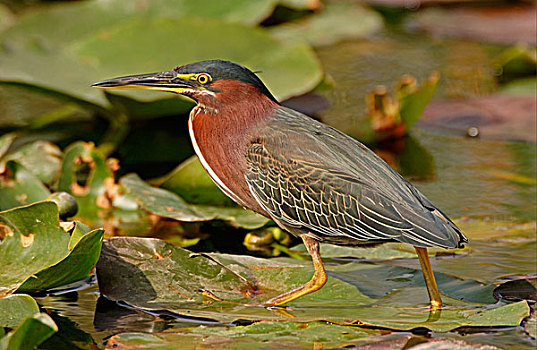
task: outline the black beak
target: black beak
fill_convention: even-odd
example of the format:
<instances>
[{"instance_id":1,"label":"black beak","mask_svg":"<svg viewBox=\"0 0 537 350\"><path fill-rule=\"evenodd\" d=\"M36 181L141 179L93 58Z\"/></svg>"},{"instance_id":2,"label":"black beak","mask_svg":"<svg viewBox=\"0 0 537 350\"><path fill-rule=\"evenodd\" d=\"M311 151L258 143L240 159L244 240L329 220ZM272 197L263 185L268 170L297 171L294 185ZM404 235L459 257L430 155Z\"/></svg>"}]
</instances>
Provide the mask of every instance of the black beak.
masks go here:
<instances>
[{"instance_id":1,"label":"black beak","mask_svg":"<svg viewBox=\"0 0 537 350\"><path fill-rule=\"evenodd\" d=\"M180 93L185 89L189 89L196 88L197 85L195 81L189 79L185 79L179 76L173 71L165 72L146 74L126 76L110 79L95 83L90 86L94 87L108 89L143 89L165 91Z\"/></svg>"}]
</instances>

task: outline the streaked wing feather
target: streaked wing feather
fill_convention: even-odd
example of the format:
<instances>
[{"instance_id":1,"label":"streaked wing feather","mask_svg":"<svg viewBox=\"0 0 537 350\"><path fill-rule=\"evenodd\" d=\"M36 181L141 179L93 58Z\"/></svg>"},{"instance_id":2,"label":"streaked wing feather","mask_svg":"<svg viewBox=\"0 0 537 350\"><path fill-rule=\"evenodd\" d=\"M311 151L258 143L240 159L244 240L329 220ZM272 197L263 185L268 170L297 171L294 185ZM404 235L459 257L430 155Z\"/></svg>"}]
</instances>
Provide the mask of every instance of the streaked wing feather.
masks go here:
<instances>
[{"instance_id":1,"label":"streaked wing feather","mask_svg":"<svg viewBox=\"0 0 537 350\"><path fill-rule=\"evenodd\" d=\"M276 121L262 130L259 137L252 142L247 153L248 167L246 179L254 196L275 220L289 226L309 231L330 241L334 238L361 241L372 241L395 240L421 246L455 247L466 241L459 229L425 197L372 152L353 139L327 126L291 110L282 108Z\"/></svg>"}]
</instances>

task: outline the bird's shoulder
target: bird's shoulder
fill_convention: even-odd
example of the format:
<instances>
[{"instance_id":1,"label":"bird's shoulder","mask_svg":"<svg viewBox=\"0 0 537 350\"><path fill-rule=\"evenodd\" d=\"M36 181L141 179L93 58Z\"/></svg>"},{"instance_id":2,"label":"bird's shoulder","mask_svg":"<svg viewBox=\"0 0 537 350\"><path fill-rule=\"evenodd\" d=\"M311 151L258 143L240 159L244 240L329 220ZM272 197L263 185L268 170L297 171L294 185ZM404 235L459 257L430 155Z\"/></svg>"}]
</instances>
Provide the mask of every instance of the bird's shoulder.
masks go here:
<instances>
[{"instance_id":1,"label":"bird's shoulder","mask_svg":"<svg viewBox=\"0 0 537 350\"><path fill-rule=\"evenodd\" d=\"M348 182L363 186L380 195L399 202L412 202L417 200L412 186L383 160L367 147L357 140L332 127L291 109L280 107L275 110L275 117L267 122L252 139L250 144L253 148L260 147L257 151L280 162L287 163L293 169L309 169L318 176L329 177L336 181Z\"/></svg>"}]
</instances>

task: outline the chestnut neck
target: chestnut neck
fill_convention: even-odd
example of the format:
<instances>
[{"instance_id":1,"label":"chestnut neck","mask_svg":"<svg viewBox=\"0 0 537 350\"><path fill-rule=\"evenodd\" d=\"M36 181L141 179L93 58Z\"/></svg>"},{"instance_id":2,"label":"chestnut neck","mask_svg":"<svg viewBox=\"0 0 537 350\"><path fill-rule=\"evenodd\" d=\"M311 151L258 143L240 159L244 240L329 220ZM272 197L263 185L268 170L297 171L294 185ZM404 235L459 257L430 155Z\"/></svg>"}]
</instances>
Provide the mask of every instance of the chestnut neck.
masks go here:
<instances>
[{"instance_id":1,"label":"chestnut neck","mask_svg":"<svg viewBox=\"0 0 537 350\"><path fill-rule=\"evenodd\" d=\"M247 149L252 139L257 138L256 131L263 124L274 117L273 109L279 105L266 96L255 86L238 81L225 81L221 80L215 82L210 86L216 90L215 95L207 94L196 97L198 104L190 113L189 128L191 138L198 157L213 180L226 194L241 205L263 214L267 214L259 205L249 190L245 177L248 170L246 156Z\"/></svg>"}]
</instances>

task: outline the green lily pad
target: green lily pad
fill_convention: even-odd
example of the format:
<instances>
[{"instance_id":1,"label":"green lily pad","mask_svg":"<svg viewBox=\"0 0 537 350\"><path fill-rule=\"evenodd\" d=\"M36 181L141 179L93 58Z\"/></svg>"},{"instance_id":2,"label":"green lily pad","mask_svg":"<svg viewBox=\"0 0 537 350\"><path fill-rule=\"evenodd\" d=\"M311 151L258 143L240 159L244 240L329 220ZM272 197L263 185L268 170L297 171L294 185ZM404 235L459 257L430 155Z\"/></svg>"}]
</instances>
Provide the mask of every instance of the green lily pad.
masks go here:
<instances>
[{"instance_id":1,"label":"green lily pad","mask_svg":"<svg viewBox=\"0 0 537 350\"><path fill-rule=\"evenodd\" d=\"M79 206L79 217L86 219L96 216L95 211L100 208L109 208L111 205L105 194L107 190L107 184L113 184L114 180L112 172L108 165L104 155L97 149L93 143L76 142L65 148L60 178L58 184L58 191L63 191L73 195L76 199Z\"/></svg>"},{"instance_id":2,"label":"green lily pad","mask_svg":"<svg viewBox=\"0 0 537 350\"><path fill-rule=\"evenodd\" d=\"M170 312L189 317L197 317L229 323L238 320L259 320L305 322L326 321L342 324L367 325L405 330L421 327L443 332L462 326L519 325L523 318L529 315L529 307L526 301L495 308L472 305L450 299L448 303L455 303L445 308L439 313L430 314L428 308L405 307L405 300L416 300L420 295L427 301L425 288L412 287L399 290L379 299L373 299L362 293L353 285L337 277L338 273L355 271L365 276L378 276L373 272L374 266L362 264L350 264L328 267L329 277L327 284L320 290L291 302L284 313L258 306L260 302L303 283L310 278L312 270L308 263L287 259L262 259L245 256L236 256L223 254L193 255L188 251L155 239L116 237L105 241L101 257L97 266L97 276L101 292L110 299L124 302L132 306L148 310ZM216 299L224 301L204 302Z\"/></svg>"},{"instance_id":3,"label":"green lily pad","mask_svg":"<svg viewBox=\"0 0 537 350\"><path fill-rule=\"evenodd\" d=\"M17 292L38 292L63 286L72 283L86 279L91 275L100 255L104 230L98 229L85 234L81 237L72 236L71 241L74 237L76 242L67 257L57 264L39 272L25 281L17 290ZM69 246L74 245L70 241Z\"/></svg>"},{"instance_id":4,"label":"green lily pad","mask_svg":"<svg viewBox=\"0 0 537 350\"><path fill-rule=\"evenodd\" d=\"M63 155L59 147L49 142L41 140L38 140L25 145L10 153L4 158L5 161L10 160L15 161L22 165L36 176L46 185L50 186L58 179L61 167L61 160Z\"/></svg>"},{"instance_id":5,"label":"green lily pad","mask_svg":"<svg viewBox=\"0 0 537 350\"><path fill-rule=\"evenodd\" d=\"M305 324L290 322L275 322L265 321L246 326L239 326L226 328L222 327L199 327L188 329L172 329L160 334L132 333L122 333L111 337L107 343L107 348L135 347L139 349L176 349L179 343L183 349L193 349L203 345L203 349L221 349L225 348L240 349L250 349L261 343L266 348L310 349L313 343L322 344L323 348L343 348L347 346L357 345L370 335L361 328L336 325L330 325L320 322Z\"/></svg>"},{"instance_id":6,"label":"green lily pad","mask_svg":"<svg viewBox=\"0 0 537 350\"><path fill-rule=\"evenodd\" d=\"M50 195L50 191L48 189L34 173L15 161L9 161L5 164L5 168L3 174L0 174L0 210L5 210L33 203L44 200Z\"/></svg>"},{"instance_id":7,"label":"green lily pad","mask_svg":"<svg viewBox=\"0 0 537 350\"><path fill-rule=\"evenodd\" d=\"M0 4L0 32L1 32L8 28L15 23L15 16L5 4Z\"/></svg>"},{"instance_id":8,"label":"green lily pad","mask_svg":"<svg viewBox=\"0 0 537 350\"><path fill-rule=\"evenodd\" d=\"M327 45L332 44L338 41L361 38L367 37L377 32L383 28L383 22L381 16L376 12L356 3L342 2L328 2L322 11L312 16L292 22L286 23L269 28L271 33L282 40L304 40L315 46Z\"/></svg>"},{"instance_id":9,"label":"green lily pad","mask_svg":"<svg viewBox=\"0 0 537 350\"><path fill-rule=\"evenodd\" d=\"M9 333L4 337L0 339L0 350L31 350L35 348L44 341L58 331L58 328L52 319L46 313L39 313L32 316L27 317L15 330Z\"/></svg>"},{"instance_id":10,"label":"green lily pad","mask_svg":"<svg viewBox=\"0 0 537 350\"><path fill-rule=\"evenodd\" d=\"M77 3L64 3L30 12L16 24L1 34L2 43L8 48L0 54L0 81L38 87L81 103L89 103L103 107L109 107L109 103L102 92L88 86L93 82L110 77L141 72L169 70L178 65L209 58L229 59L246 65L255 70L263 70L263 78L276 96L282 99L309 91L318 84L322 77L322 71L313 51L307 45L294 43L282 43L271 37L263 28L252 28L242 24L214 19L201 19L197 16L219 13L219 18L227 17L221 9L229 6L231 18L238 16L252 22L257 17L264 17L272 11L273 1L263 0L252 2L237 0L232 2L208 1L197 2L181 1L176 5L160 6L161 1L150 2L144 7L133 6L132 2L127 0L106 1L102 0ZM117 92L146 101L162 99L173 95L132 92ZM249 11L253 6L261 16Z\"/></svg>"},{"instance_id":11,"label":"green lily pad","mask_svg":"<svg viewBox=\"0 0 537 350\"><path fill-rule=\"evenodd\" d=\"M33 315L39 312L39 308L35 300L31 296L23 294L15 294L0 299L0 327L8 327L13 328L22 322L25 317Z\"/></svg>"},{"instance_id":12,"label":"green lily pad","mask_svg":"<svg viewBox=\"0 0 537 350\"><path fill-rule=\"evenodd\" d=\"M0 138L0 158L2 158L6 153L17 135L14 133L9 133L2 135Z\"/></svg>"},{"instance_id":13,"label":"green lily pad","mask_svg":"<svg viewBox=\"0 0 537 350\"><path fill-rule=\"evenodd\" d=\"M166 190L149 186L135 174L131 174L121 178L119 182L127 194L136 199L140 206L146 210L157 215L181 221L193 222L196 221L206 221L218 219L226 221L230 223L234 226L249 229L255 229L260 227L267 223L269 219L239 207L221 207L190 204L174 193Z\"/></svg>"},{"instance_id":14,"label":"green lily pad","mask_svg":"<svg viewBox=\"0 0 537 350\"><path fill-rule=\"evenodd\" d=\"M3 268L0 272L0 295L7 295L12 293L27 279L34 274L61 261L68 255L68 249L69 235L59 227L57 208L56 204L51 202L42 202L31 205L0 212L0 257Z\"/></svg>"},{"instance_id":15,"label":"green lily pad","mask_svg":"<svg viewBox=\"0 0 537 350\"><path fill-rule=\"evenodd\" d=\"M192 156L186 160L159 181L159 187L168 190L177 194L187 201L191 203L222 206L232 206L237 205L217 187L201 164L197 156Z\"/></svg>"},{"instance_id":16,"label":"green lily pad","mask_svg":"<svg viewBox=\"0 0 537 350\"><path fill-rule=\"evenodd\" d=\"M28 206L0 212L0 263L5 267L0 273L0 295L8 295L19 288L28 292L45 290L80 280L89 277L99 255L103 234L103 230L94 230L81 237L77 233L73 238L59 226L58 209L54 202L40 202ZM70 244L71 239L76 240L76 244ZM73 246L73 250L68 250L69 246Z\"/></svg>"}]
</instances>

